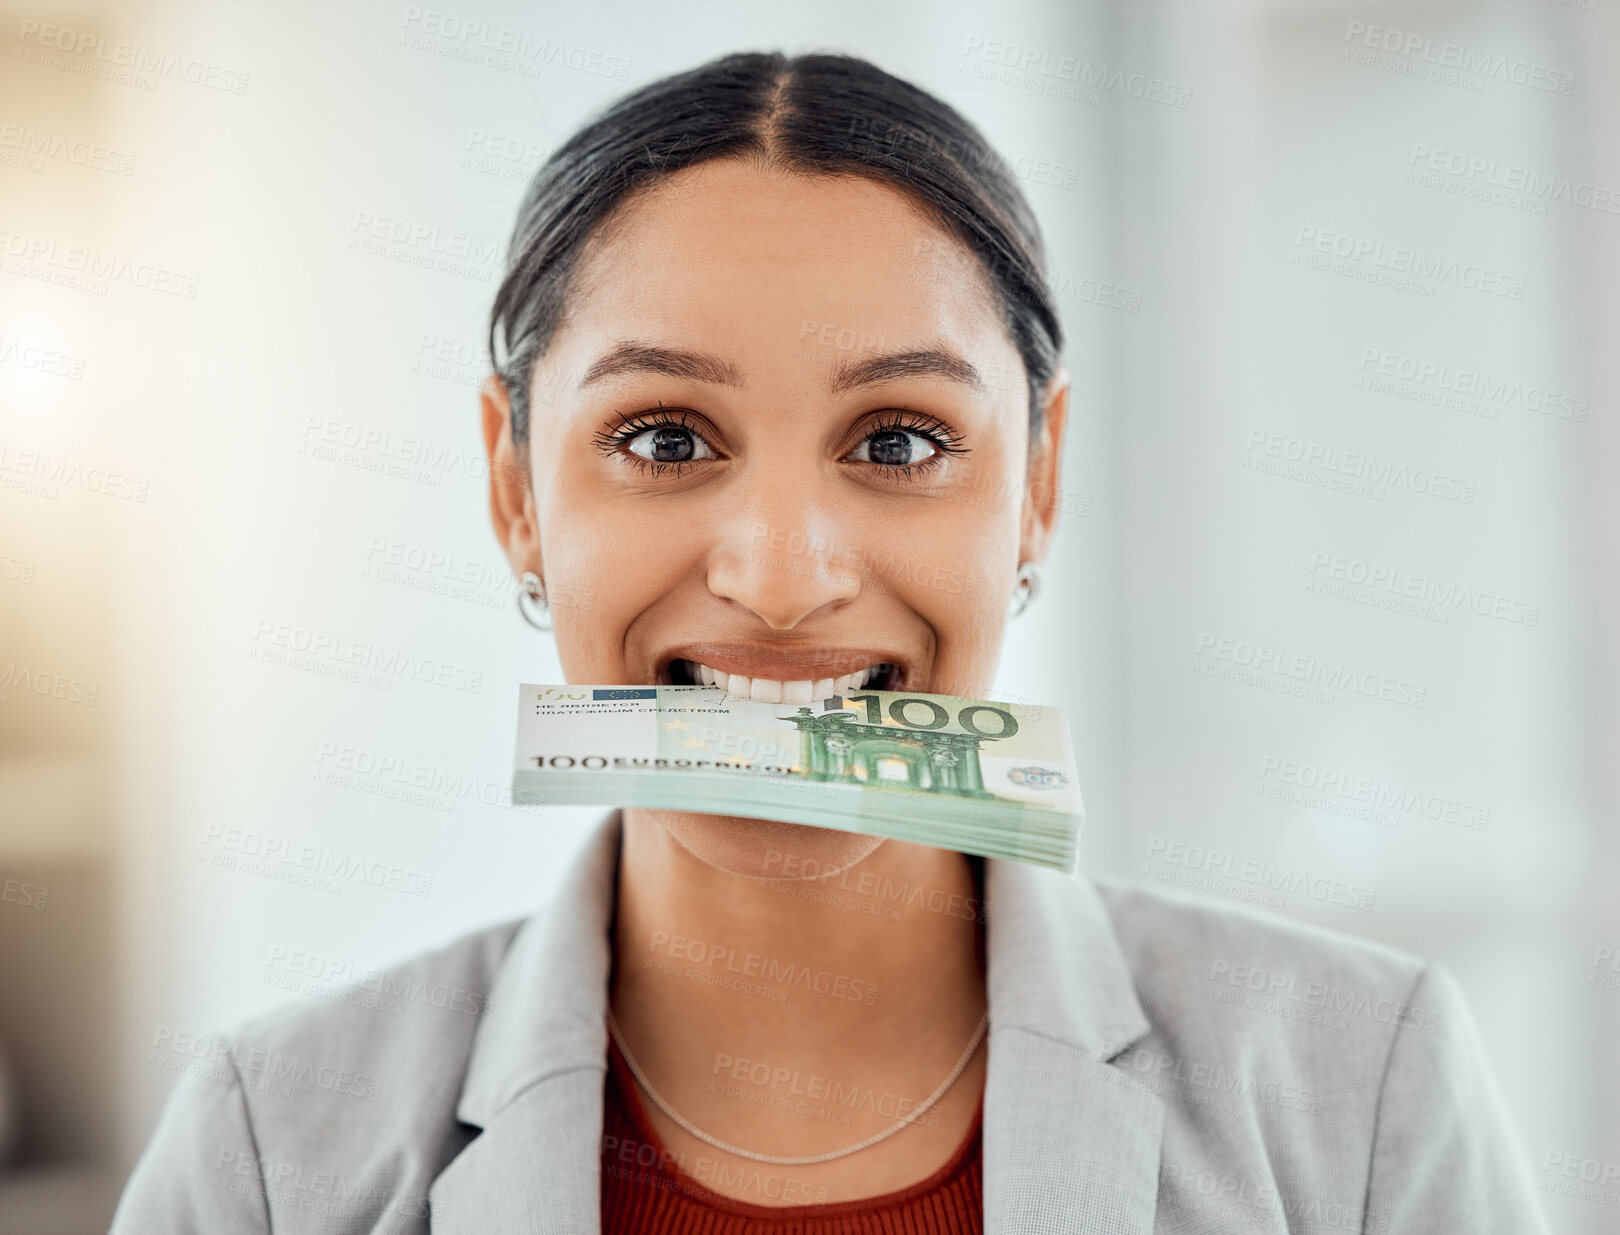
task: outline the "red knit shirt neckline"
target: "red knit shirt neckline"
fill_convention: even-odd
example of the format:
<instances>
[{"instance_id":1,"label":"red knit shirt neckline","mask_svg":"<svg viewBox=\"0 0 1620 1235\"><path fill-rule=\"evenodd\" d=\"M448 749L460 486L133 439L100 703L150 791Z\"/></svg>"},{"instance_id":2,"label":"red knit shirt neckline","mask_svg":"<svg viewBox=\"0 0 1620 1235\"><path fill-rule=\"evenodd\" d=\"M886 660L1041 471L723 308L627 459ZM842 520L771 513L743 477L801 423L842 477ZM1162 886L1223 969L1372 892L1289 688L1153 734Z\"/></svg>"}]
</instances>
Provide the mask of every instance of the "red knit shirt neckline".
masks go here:
<instances>
[{"instance_id":1,"label":"red knit shirt neckline","mask_svg":"<svg viewBox=\"0 0 1620 1235\"><path fill-rule=\"evenodd\" d=\"M685 1196L704 1207L752 1219L798 1219L870 1212L904 1204L940 1187L969 1165L968 1159L977 1152L982 1127L983 1093L979 1096L968 1132L947 1161L927 1177L900 1189L870 1197L844 1201L784 1206L767 1206L739 1200L708 1188L671 1159L666 1161L666 1149L648 1117L637 1084L616 1043L609 1034L609 1083L617 1090L640 1136L657 1151L658 1159L653 1171L675 1183Z\"/></svg>"}]
</instances>

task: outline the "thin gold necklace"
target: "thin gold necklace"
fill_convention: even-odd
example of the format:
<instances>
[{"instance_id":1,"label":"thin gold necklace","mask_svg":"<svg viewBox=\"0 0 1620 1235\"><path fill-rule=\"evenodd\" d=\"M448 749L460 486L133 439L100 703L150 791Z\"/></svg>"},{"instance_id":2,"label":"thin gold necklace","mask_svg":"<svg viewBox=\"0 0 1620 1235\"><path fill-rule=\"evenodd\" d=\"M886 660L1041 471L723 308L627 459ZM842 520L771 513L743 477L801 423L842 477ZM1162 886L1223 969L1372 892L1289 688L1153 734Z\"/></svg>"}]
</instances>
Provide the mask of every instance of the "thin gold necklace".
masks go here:
<instances>
[{"instance_id":1,"label":"thin gold necklace","mask_svg":"<svg viewBox=\"0 0 1620 1235\"><path fill-rule=\"evenodd\" d=\"M966 1049L946 1078L927 1099L891 1127L846 1148L817 1155L799 1156L780 1156L763 1154L733 1146L697 1128L672 1109L652 1085L630 1051L609 1006L606 1017L609 1029L636 1080L662 1112L686 1131L713 1146L731 1154L757 1161L780 1165L808 1165L834 1160L879 1143L916 1120L939 1100L964 1070L987 1030L990 1010L985 1011Z\"/></svg>"}]
</instances>

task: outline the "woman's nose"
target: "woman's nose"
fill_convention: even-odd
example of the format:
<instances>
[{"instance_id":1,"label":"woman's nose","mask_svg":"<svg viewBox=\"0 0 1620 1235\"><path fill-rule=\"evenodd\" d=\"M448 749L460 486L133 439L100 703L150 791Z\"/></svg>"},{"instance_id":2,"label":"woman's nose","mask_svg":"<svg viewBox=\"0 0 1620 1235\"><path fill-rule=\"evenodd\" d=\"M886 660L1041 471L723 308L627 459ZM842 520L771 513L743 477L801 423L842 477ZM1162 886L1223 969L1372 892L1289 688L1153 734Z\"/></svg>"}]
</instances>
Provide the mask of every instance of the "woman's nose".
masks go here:
<instances>
[{"instance_id":1,"label":"woman's nose","mask_svg":"<svg viewBox=\"0 0 1620 1235\"><path fill-rule=\"evenodd\" d=\"M824 607L835 607L857 596L861 585L861 550L849 537L841 519L814 516L800 503L788 513L734 511L721 543L710 556L707 584L713 594L732 601L755 613L771 630L789 630Z\"/></svg>"}]
</instances>

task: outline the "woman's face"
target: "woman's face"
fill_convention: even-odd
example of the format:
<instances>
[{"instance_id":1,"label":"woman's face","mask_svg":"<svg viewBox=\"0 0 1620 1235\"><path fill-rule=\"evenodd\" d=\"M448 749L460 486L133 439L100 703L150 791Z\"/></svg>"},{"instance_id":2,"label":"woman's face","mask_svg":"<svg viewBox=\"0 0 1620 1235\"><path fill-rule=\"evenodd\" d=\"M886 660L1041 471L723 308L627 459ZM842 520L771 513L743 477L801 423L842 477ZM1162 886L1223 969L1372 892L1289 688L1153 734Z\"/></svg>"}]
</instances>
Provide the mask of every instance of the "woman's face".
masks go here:
<instances>
[{"instance_id":1,"label":"woman's face","mask_svg":"<svg viewBox=\"0 0 1620 1235\"><path fill-rule=\"evenodd\" d=\"M802 179L728 160L691 167L626 205L594 236L574 279L566 323L534 370L526 460L514 453L507 402L497 380L487 384L483 404L495 526L516 571L532 570L544 580L562 665L570 683L665 684L703 671L746 677L756 698L783 682L787 701L830 693L829 681L887 664L868 687L973 696L990 690L1019 561L1043 559L1052 524L1067 382L1055 380L1034 466L1028 469L1027 378L987 277L967 247L932 224L901 193L866 179ZM655 813L680 842L706 861L748 874L771 847L843 866L873 850L875 838L733 817Z\"/></svg>"}]
</instances>

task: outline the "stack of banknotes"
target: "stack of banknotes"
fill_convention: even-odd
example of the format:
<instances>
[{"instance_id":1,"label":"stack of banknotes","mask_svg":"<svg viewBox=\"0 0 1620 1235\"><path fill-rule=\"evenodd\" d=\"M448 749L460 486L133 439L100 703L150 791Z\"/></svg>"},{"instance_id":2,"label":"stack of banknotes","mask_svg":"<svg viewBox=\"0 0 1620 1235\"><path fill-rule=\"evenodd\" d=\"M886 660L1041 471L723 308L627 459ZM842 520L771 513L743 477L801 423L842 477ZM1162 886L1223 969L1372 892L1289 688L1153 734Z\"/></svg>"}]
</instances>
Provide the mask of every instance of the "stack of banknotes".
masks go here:
<instances>
[{"instance_id":1,"label":"stack of banknotes","mask_svg":"<svg viewBox=\"0 0 1620 1235\"><path fill-rule=\"evenodd\" d=\"M513 792L514 802L628 806L762 818L870 834L1073 872L1083 811L1066 719L1061 709L923 693L860 690L807 705L764 702L730 694L721 686L522 686L520 690Z\"/></svg>"}]
</instances>

